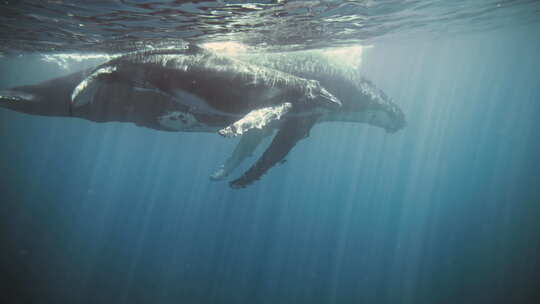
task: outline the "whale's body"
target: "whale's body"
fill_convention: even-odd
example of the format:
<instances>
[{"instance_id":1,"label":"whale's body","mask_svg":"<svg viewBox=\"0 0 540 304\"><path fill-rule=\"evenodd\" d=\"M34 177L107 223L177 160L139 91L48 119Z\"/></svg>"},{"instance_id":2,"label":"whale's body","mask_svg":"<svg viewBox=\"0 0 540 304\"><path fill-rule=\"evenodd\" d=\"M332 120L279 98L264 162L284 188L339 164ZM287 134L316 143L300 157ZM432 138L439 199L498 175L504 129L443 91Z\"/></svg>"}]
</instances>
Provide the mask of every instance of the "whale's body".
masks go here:
<instances>
[{"instance_id":1,"label":"whale's body","mask_svg":"<svg viewBox=\"0 0 540 304\"><path fill-rule=\"evenodd\" d=\"M0 92L0 106L21 112L37 115L76 117L98 122L131 122L141 126L163 131L202 132L217 132L224 136L243 136L233 154L217 172L212 175L213 179L222 179L235 169L241 161L250 155L263 138L278 130L271 144L256 163L239 178L230 183L234 187L243 187L258 179L273 166L282 160L298 141L306 137L314 123L326 121L348 121L369 123L393 132L405 126L403 114L383 93L366 80L341 77L339 73L316 73L299 65L296 69L283 57L265 57L258 61L252 58L236 59L217 55L197 47L190 47L178 50L162 50L129 54L107 62L93 69L72 74L35 85L18 87Z\"/></svg>"}]
</instances>

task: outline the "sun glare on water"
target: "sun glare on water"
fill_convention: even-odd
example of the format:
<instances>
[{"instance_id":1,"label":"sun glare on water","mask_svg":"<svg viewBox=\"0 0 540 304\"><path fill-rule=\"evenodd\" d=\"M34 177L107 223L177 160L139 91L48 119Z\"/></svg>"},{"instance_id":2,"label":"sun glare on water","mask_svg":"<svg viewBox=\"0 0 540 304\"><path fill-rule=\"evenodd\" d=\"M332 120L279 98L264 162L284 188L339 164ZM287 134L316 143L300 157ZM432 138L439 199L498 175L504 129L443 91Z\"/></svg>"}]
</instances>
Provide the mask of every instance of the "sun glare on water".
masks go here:
<instances>
[{"instance_id":1,"label":"sun glare on water","mask_svg":"<svg viewBox=\"0 0 540 304\"><path fill-rule=\"evenodd\" d=\"M359 68L361 64L362 60L362 55L366 49L372 48L372 46L368 46L354 45L356 46L343 47L326 49L321 51L322 55L326 57L331 61L339 65L345 65L351 67Z\"/></svg>"},{"instance_id":2,"label":"sun glare on water","mask_svg":"<svg viewBox=\"0 0 540 304\"><path fill-rule=\"evenodd\" d=\"M361 64L363 52L367 49L373 48L373 46L367 46L355 45L353 46L330 48L319 50L313 50L307 51L318 53L326 57L335 64L358 68ZM210 42L202 44L202 47L229 56L238 56L243 55L249 51L249 47L243 44L236 42L229 41L227 42Z\"/></svg>"},{"instance_id":3,"label":"sun glare on water","mask_svg":"<svg viewBox=\"0 0 540 304\"><path fill-rule=\"evenodd\" d=\"M355 68L359 68L362 60L362 56L366 49L372 48L374 46L368 46L354 45L354 46L330 48L317 50L312 50L306 51L317 53L326 57L335 64ZM76 54L63 53L59 54L47 54L43 55L42 60L46 62L54 63L65 69L69 69L73 64L95 60L102 62L118 57L120 54L109 55L107 54ZM212 51L225 55L234 57L239 56L246 55L251 48L241 43L230 41L226 42L210 42L202 44L201 46Z\"/></svg>"},{"instance_id":4,"label":"sun glare on water","mask_svg":"<svg viewBox=\"0 0 540 304\"><path fill-rule=\"evenodd\" d=\"M230 56L236 56L246 52L247 50L247 46L243 44L235 42L229 42L210 42L202 44L201 46L210 50L213 51Z\"/></svg>"}]
</instances>

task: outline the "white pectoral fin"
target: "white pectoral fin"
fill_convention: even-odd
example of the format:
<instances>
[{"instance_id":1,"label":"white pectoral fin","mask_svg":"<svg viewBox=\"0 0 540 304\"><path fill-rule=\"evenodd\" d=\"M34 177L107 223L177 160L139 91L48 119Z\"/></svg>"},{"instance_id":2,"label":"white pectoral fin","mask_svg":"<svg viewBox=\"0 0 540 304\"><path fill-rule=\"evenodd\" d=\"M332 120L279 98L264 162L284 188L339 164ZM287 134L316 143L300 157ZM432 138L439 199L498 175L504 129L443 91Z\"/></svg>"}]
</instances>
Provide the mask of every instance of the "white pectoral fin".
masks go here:
<instances>
[{"instance_id":1,"label":"white pectoral fin","mask_svg":"<svg viewBox=\"0 0 540 304\"><path fill-rule=\"evenodd\" d=\"M263 108L251 111L239 120L230 125L223 129L219 130L219 134L225 137L233 137L241 135L254 128L261 129L266 127L272 122L280 119L284 115L289 112L292 107L291 103L286 102L282 104Z\"/></svg>"},{"instance_id":2,"label":"white pectoral fin","mask_svg":"<svg viewBox=\"0 0 540 304\"><path fill-rule=\"evenodd\" d=\"M280 127L278 132L268 147L254 165L253 165L240 177L229 183L232 188L244 188L262 177L267 171L277 164L283 162L288 153L292 150L299 141L307 137L312 127L318 120L320 116L318 115L311 115L313 116L299 117L288 117Z\"/></svg>"},{"instance_id":3,"label":"white pectoral fin","mask_svg":"<svg viewBox=\"0 0 540 304\"><path fill-rule=\"evenodd\" d=\"M111 74L116 71L116 67L112 66L106 66L97 69L87 77L80 82L74 89L71 96L71 102L73 106L80 106L91 103L93 102L93 98L98 88L99 84L99 79L101 75L107 74Z\"/></svg>"},{"instance_id":4,"label":"white pectoral fin","mask_svg":"<svg viewBox=\"0 0 540 304\"><path fill-rule=\"evenodd\" d=\"M239 142L232 153L223 164L218 167L210 177L210 179L215 181L224 179L242 163L246 158L250 157L263 140L268 136L273 135L273 129L266 128L264 129L254 129L242 136Z\"/></svg>"}]
</instances>

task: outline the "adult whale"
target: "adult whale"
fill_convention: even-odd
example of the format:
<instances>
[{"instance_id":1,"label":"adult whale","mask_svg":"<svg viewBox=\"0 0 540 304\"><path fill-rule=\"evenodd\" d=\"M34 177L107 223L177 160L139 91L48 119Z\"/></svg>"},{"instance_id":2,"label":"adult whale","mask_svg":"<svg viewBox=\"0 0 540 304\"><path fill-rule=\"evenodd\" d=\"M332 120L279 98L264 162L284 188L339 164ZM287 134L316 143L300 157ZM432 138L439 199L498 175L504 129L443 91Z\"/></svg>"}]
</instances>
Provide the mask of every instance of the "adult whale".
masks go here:
<instances>
[{"instance_id":1,"label":"adult whale","mask_svg":"<svg viewBox=\"0 0 540 304\"><path fill-rule=\"evenodd\" d=\"M161 130L214 132L219 129L219 134L229 137L241 135L253 129L279 128L285 133L291 133L295 126L294 121L300 121L303 116L323 113L340 107L340 102L316 81L297 77L280 71L258 66L219 55L193 45L188 45L184 48L131 53L109 61L91 70L76 73L35 85L18 87L0 92L0 103L3 107L31 114L59 116L72 116L100 122L115 121L131 121L139 125ZM284 139L275 143L281 147L288 139ZM274 164L269 160L268 169Z\"/></svg>"},{"instance_id":2,"label":"adult whale","mask_svg":"<svg viewBox=\"0 0 540 304\"><path fill-rule=\"evenodd\" d=\"M362 76L356 67L338 64L320 52L308 51L300 51L296 52L259 54L245 54L238 56L239 60L275 69L303 78L316 80L338 98L343 105L336 110L319 115L306 116L300 121L301 127L289 130L287 136L293 140L298 141L305 138L313 124L325 122L344 122L363 123L382 128L389 133L395 133L406 125L405 115L396 103L370 81ZM211 175L212 179L219 180L227 176L245 159L252 155L254 151L264 138L272 134L272 129L255 130L243 136L230 157ZM266 151L261 159L267 162L257 163L234 183L243 184L251 180L265 170L269 158L277 162L283 159L285 152L277 153L271 148L286 150L291 145L280 145L274 141ZM292 136L290 132L298 132L298 136Z\"/></svg>"},{"instance_id":3,"label":"adult whale","mask_svg":"<svg viewBox=\"0 0 540 304\"><path fill-rule=\"evenodd\" d=\"M313 124L323 121L359 121L382 126L389 130L398 129L401 122L391 115L394 111L389 108L385 98L379 99L378 115L385 119L365 119L373 116L365 106L354 108L357 99L352 99L347 103L349 111L340 111L339 100L316 81L251 63L217 55L194 46L181 49L132 53L110 61L92 70L80 72L32 86L24 86L0 92L0 104L5 107L30 114L78 117L98 122L117 121L133 122L141 126L168 131L220 132L224 136L244 135L236 150L223 167L214 174L214 178L223 178L244 159L263 137L278 129L277 135L259 160L244 175L230 183L234 187L243 187L258 179L271 167L282 160L299 140L307 136ZM265 60L265 66L271 66L271 60ZM284 65L278 63L274 68Z\"/></svg>"}]
</instances>

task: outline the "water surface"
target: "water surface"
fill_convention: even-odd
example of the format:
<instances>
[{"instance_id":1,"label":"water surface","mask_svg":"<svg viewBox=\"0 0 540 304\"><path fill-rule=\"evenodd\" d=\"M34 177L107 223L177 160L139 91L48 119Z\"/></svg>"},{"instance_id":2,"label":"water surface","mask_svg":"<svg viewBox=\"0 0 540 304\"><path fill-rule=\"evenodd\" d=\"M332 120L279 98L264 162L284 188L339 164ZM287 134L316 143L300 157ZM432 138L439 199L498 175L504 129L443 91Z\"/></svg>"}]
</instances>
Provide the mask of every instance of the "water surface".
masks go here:
<instances>
[{"instance_id":1,"label":"water surface","mask_svg":"<svg viewBox=\"0 0 540 304\"><path fill-rule=\"evenodd\" d=\"M540 179L538 122L540 115L540 30L537 1L316 1L200 2L182 5L175 2L101 1L91 5L78 1L5 1L0 8L0 52L0 88L34 83L95 65L108 55L130 50L176 44L181 38L194 42L240 42L250 52L286 51L357 45L364 45L359 70L401 106L407 117L408 127L393 135L374 127L344 123L320 124L289 155L285 164L273 168L261 181L243 190L231 190L226 183L213 182L207 177L229 154L236 142L216 135L160 132L122 123L99 124L76 119L41 117L0 110L0 235L2 247L0 254L5 303L459 303L537 303L540 244Z\"/></svg>"}]
</instances>

